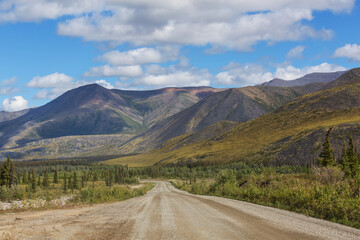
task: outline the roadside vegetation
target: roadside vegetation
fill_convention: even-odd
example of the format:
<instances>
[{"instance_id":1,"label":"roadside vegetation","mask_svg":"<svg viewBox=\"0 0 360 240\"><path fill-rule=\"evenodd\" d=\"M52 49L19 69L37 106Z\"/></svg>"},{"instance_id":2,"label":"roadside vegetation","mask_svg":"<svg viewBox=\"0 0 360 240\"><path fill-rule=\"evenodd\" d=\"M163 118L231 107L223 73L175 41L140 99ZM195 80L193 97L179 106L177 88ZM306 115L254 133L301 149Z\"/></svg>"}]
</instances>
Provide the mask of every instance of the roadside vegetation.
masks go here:
<instances>
[{"instance_id":1,"label":"roadside vegetation","mask_svg":"<svg viewBox=\"0 0 360 240\"><path fill-rule=\"evenodd\" d=\"M320 157L318 161L318 166L307 169L306 172L298 173L294 171L281 172L278 168L270 167L264 168L261 172L255 171L248 173L234 169L222 170L212 181L201 179L197 179L190 175L188 179L172 181L173 185L180 189L196 194L212 195L246 201L288 210L304 214L310 216L348 225L353 227L360 228L360 170L359 157L351 137L350 136L348 146L344 145L343 151L339 159L335 159L330 143L330 130L327 134Z\"/></svg>"},{"instance_id":2,"label":"roadside vegetation","mask_svg":"<svg viewBox=\"0 0 360 240\"><path fill-rule=\"evenodd\" d=\"M284 209L348 225L353 227L360 228L360 157L352 137L348 137L348 142L344 145L342 153L336 157L330 143L331 128L326 135L320 155L316 166L275 166L238 162L228 163L199 161L180 165L169 164L165 166L159 166L132 168L126 166L101 164L93 160L65 160L12 162L9 157L0 167L0 202L12 201L28 199L42 199L50 201L67 195L72 203L96 203L122 200L143 195L155 185L148 183L136 188L128 185L139 183L140 179L171 179L174 186L192 193L218 196L241 200Z\"/></svg>"},{"instance_id":3,"label":"roadside vegetation","mask_svg":"<svg viewBox=\"0 0 360 240\"><path fill-rule=\"evenodd\" d=\"M64 202L60 204L58 200L62 198L69 204L88 203L96 203L118 201L125 200L134 197L143 195L155 185L151 183L139 184L140 179L135 169L119 166L101 166L89 164L79 165L79 163L73 161L35 162L23 162L15 163L8 157L6 161L0 165L0 202L16 202L13 208L40 208L56 206L63 206ZM18 203L23 200L26 202Z\"/></svg>"}]
</instances>

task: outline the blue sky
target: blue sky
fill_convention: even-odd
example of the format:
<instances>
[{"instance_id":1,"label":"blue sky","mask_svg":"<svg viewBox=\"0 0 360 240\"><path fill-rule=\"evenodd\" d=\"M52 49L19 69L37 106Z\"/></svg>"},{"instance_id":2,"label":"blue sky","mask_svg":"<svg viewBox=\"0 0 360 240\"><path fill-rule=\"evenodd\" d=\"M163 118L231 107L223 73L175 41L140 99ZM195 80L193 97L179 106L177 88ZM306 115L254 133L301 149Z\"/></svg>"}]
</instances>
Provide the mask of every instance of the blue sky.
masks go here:
<instances>
[{"instance_id":1,"label":"blue sky","mask_svg":"<svg viewBox=\"0 0 360 240\"><path fill-rule=\"evenodd\" d=\"M209 85L215 87L239 87L258 84L276 77L288 80L295 79L311 72L330 72L358 67L360 60L360 31L356 24L360 22L360 3L353 0L326 0L316 1L304 0L300 2L295 0L255 0L251 1L227 0L222 1L208 0L169 1L123 0L93 0L89 1L73 0L1 0L0 6L0 110L12 111L43 105L70 89L95 82L109 88L132 89L152 89L173 86L198 86Z\"/></svg>"}]
</instances>

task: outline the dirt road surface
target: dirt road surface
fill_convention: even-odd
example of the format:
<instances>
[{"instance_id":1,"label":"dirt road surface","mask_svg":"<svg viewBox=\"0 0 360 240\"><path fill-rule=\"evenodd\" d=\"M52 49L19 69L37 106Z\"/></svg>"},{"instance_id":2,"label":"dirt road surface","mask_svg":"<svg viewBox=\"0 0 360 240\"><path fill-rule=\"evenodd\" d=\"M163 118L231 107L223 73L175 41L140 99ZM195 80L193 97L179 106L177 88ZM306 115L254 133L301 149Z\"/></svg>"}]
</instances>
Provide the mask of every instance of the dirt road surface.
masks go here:
<instances>
[{"instance_id":1,"label":"dirt road surface","mask_svg":"<svg viewBox=\"0 0 360 240\"><path fill-rule=\"evenodd\" d=\"M174 188L169 182L158 182L155 188L142 197L131 199L126 201L109 204L103 204L73 209L49 210L0 215L0 239L7 239L138 239L163 239L167 240L174 239L218 239L222 240L229 239L289 240L294 239L360 239L360 231L352 228L277 209L252 204L239 201L215 197L192 195Z\"/></svg>"}]
</instances>

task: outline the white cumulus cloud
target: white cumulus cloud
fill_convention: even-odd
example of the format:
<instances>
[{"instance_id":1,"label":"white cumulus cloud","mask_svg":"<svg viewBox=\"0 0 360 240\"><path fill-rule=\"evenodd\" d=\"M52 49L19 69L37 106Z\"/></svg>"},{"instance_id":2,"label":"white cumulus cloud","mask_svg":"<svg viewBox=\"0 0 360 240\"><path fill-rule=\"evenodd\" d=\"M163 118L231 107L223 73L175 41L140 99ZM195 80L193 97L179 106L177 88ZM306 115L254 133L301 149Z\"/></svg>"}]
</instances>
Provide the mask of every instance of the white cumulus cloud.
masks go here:
<instances>
[{"instance_id":1,"label":"white cumulus cloud","mask_svg":"<svg viewBox=\"0 0 360 240\"><path fill-rule=\"evenodd\" d=\"M176 60L179 52L179 48L175 46L163 46L165 47L151 48L139 48L126 51L122 52L115 50L108 52L99 57L98 59L106 62L113 65L135 65L153 63L157 63L166 62L170 60Z\"/></svg>"},{"instance_id":2,"label":"white cumulus cloud","mask_svg":"<svg viewBox=\"0 0 360 240\"><path fill-rule=\"evenodd\" d=\"M140 76L143 72L142 73L142 69L139 65L129 66L118 66L102 65L104 66L93 67L87 72L83 75L86 77L112 77L116 76L121 77L135 77Z\"/></svg>"},{"instance_id":3,"label":"white cumulus cloud","mask_svg":"<svg viewBox=\"0 0 360 240\"><path fill-rule=\"evenodd\" d=\"M21 96L15 96L13 97L4 99L2 103L2 108L6 111L11 111L9 112L22 110L28 108L28 101L26 100Z\"/></svg>"},{"instance_id":4,"label":"white cumulus cloud","mask_svg":"<svg viewBox=\"0 0 360 240\"><path fill-rule=\"evenodd\" d=\"M73 78L63 73L59 73L57 72L52 74L44 76L37 76L35 77L28 83L27 84L28 87L37 88L42 88L57 87L67 85L72 83L73 82Z\"/></svg>"},{"instance_id":5,"label":"white cumulus cloud","mask_svg":"<svg viewBox=\"0 0 360 240\"><path fill-rule=\"evenodd\" d=\"M150 89L166 87L172 87L195 86L209 86L213 77L206 69L198 69L194 67L185 66L180 63L179 64L173 65L167 67L163 67L159 65L153 64L146 67L144 74L132 80L126 79L121 79L115 84L117 88L138 89Z\"/></svg>"},{"instance_id":6,"label":"white cumulus cloud","mask_svg":"<svg viewBox=\"0 0 360 240\"><path fill-rule=\"evenodd\" d=\"M103 80L96 80L95 83L100 85L108 89L113 89L114 87L113 85L105 80L101 79Z\"/></svg>"},{"instance_id":7,"label":"white cumulus cloud","mask_svg":"<svg viewBox=\"0 0 360 240\"><path fill-rule=\"evenodd\" d=\"M96 83L110 89L114 87L110 83L103 79L99 80L89 80L75 81L72 77L65 74L56 72L56 73L51 74L44 76L38 76L34 77L31 81L27 83L27 87L36 88L40 89L34 96L35 99L53 99L59 96L69 90L78 87L89 84ZM1 95L1 89L0 92Z\"/></svg>"},{"instance_id":8,"label":"white cumulus cloud","mask_svg":"<svg viewBox=\"0 0 360 240\"><path fill-rule=\"evenodd\" d=\"M85 0L1 0L0 5L0 22L36 22L46 19L59 19L58 26L58 33L62 35L80 37L87 41L107 41L117 44L129 43L136 46L159 44L173 44L203 46L210 46L209 52L218 52L224 49L236 49L242 51L249 51L253 45L261 41L265 41L270 43L282 41L291 41L300 40L308 37L315 38L329 38L333 35L330 29L315 29L305 22L313 19L313 12L329 10L335 13L344 12L348 13L353 9L355 0L285 0L256 0L250 1L228 0L219 1L211 0L188 0L184 1L174 0Z\"/></svg>"},{"instance_id":9,"label":"white cumulus cloud","mask_svg":"<svg viewBox=\"0 0 360 240\"><path fill-rule=\"evenodd\" d=\"M272 73L266 72L264 68L260 65L254 64L245 64L245 65L237 63L231 63L222 69L227 71L220 72L216 76L216 83L221 85L232 86L232 85L237 86L255 85L269 80L273 77Z\"/></svg>"},{"instance_id":10,"label":"white cumulus cloud","mask_svg":"<svg viewBox=\"0 0 360 240\"><path fill-rule=\"evenodd\" d=\"M356 61L360 61L360 45L356 44L346 44L346 45L335 50L334 57L344 57L350 59L348 60Z\"/></svg>"}]
</instances>

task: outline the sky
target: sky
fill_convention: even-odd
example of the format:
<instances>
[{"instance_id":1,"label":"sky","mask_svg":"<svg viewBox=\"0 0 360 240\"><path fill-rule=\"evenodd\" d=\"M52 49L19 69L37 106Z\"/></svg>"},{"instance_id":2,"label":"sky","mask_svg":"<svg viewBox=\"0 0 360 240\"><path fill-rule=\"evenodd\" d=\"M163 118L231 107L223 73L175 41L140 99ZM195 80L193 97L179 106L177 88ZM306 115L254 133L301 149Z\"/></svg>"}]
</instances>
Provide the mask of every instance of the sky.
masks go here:
<instances>
[{"instance_id":1,"label":"sky","mask_svg":"<svg viewBox=\"0 0 360 240\"><path fill-rule=\"evenodd\" d=\"M292 80L313 72L335 72L358 67L360 62L360 2L353 0L221 0L85 0L0 0L0 110L14 111L43 105L69 90L86 84L97 83L107 88L142 90L169 87L198 86L208 86L224 88L254 85L276 78Z\"/></svg>"}]
</instances>

